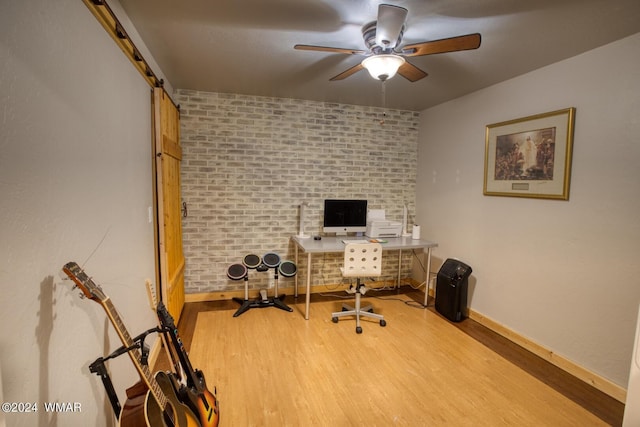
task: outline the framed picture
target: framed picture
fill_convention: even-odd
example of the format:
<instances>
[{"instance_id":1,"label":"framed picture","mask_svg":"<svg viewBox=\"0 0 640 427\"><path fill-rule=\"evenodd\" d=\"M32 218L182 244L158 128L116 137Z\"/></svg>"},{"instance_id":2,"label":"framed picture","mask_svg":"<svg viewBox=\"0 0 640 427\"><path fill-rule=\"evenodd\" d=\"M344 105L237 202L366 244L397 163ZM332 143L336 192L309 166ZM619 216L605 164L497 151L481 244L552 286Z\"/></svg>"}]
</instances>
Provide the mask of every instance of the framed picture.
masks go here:
<instances>
[{"instance_id":1,"label":"framed picture","mask_svg":"<svg viewBox=\"0 0 640 427\"><path fill-rule=\"evenodd\" d=\"M568 200L569 192L575 113L575 107L536 115L489 125L486 127L485 154L484 195L540 198Z\"/></svg>"}]
</instances>

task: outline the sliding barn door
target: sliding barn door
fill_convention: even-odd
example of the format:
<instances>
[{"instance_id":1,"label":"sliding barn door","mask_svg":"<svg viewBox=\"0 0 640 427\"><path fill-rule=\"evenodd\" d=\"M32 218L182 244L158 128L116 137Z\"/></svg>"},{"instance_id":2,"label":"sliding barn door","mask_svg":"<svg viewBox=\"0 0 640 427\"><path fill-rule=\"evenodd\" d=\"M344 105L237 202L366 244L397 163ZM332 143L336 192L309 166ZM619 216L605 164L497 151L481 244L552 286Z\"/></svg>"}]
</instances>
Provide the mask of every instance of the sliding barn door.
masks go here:
<instances>
[{"instance_id":1,"label":"sliding barn door","mask_svg":"<svg viewBox=\"0 0 640 427\"><path fill-rule=\"evenodd\" d=\"M181 151L179 134L180 128L180 117L178 109L164 89L155 87L153 96L154 132L156 163L156 179L158 234L158 248L160 287L161 292L159 296L177 323L184 304L184 272L185 262L182 242L180 172Z\"/></svg>"}]
</instances>

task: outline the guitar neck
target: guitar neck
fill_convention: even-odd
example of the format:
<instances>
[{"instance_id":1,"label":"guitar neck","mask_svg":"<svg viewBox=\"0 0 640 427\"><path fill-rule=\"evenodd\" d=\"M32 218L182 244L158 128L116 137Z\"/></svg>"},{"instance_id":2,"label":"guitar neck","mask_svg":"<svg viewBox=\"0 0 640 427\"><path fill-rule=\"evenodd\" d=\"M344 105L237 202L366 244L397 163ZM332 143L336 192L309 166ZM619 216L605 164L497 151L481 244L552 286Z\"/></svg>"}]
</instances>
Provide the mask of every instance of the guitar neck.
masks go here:
<instances>
[{"instance_id":1,"label":"guitar neck","mask_svg":"<svg viewBox=\"0 0 640 427\"><path fill-rule=\"evenodd\" d=\"M159 302L157 305L157 311L158 317L161 327L166 328L173 344L173 347L177 353L181 365L185 373L188 385L201 391L201 385L190 362L182 341L178 334L177 327L173 318L168 311L163 303Z\"/></svg>"},{"instance_id":2,"label":"guitar neck","mask_svg":"<svg viewBox=\"0 0 640 427\"><path fill-rule=\"evenodd\" d=\"M164 332L160 334L162 340L164 349L167 354L168 358L172 364L176 375L182 382L186 381L186 375L182 366L179 358L173 345L170 345L168 334L165 325L163 325L160 318L158 318L158 325ZM146 284L147 292L151 309L155 314L157 311L158 303L157 301L155 288L151 281L147 279Z\"/></svg>"},{"instance_id":3,"label":"guitar neck","mask_svg":"<svg viewBox=\"0 0 640 427\"><path fill-rule=\"evenodd\" d=\"M163 411L166 407L168 399L167 398L152 374L148 366L142 363L142 356L139 348L132 348L128 353L133 363L141 378L145 383ZM110 299L107 297L100 302L120 338L123 345L127 348L130 348L136 344L131 337L113 304Z\"/></svg>"}]
</instances>

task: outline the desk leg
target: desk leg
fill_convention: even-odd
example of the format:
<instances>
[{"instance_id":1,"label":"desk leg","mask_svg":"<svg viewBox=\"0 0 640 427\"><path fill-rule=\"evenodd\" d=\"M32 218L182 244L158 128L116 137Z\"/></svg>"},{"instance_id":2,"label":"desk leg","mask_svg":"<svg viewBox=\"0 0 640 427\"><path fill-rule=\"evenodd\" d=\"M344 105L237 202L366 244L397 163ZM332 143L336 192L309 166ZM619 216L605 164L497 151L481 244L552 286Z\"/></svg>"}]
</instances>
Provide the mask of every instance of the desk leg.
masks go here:
<instances>
[{"instance_id":1,"label":"desk leg","mask_svg":"<svg viewBox=\"0 0 640 427\"><path fill-rule=\"evenodd\" d=\"M431 260L431 249L430 246L427 250L427 256L426 277L426 282L425 293L424 306L427 307L428 303L429 290L430 284Z\"/></svg>"},{"instance_id":2,"label":"desk leg","mask_svg":"<svg viewBox=\"0 0 640 427\"><path fill-rule=\"evenodd\" d=\"M298 275L296 274L294 278L294 297L297 298L298 296ZM296 268L299 268L298 257L298 246L299 245L295 244L295 262Z\"/></svg>"},{"instance_id":3,"label":"desk leg","mask_svg":"<svg viewBox=\"0 0 640 427\"><path fill-rule=\"evenodd\" d=\"M398 268L397 281L396 285L397 289L400 289L401 285L401 277L402 257L402 250L399 250L398 259Z\"/></svg>"},{"instance_id":4,"label":"desk leg","mask_svg":"<svg viewBox=\"0 0 640 427\"><path fill-rule=\"evenodd\" d=\"M310 297L311 275L312 264L311 263L311 255L310 251L307 255L307 276L306 281L307 279L306 288L306 292L305 315L305 319L307 320L309 319Z\"/></svg>"}]
</instances>

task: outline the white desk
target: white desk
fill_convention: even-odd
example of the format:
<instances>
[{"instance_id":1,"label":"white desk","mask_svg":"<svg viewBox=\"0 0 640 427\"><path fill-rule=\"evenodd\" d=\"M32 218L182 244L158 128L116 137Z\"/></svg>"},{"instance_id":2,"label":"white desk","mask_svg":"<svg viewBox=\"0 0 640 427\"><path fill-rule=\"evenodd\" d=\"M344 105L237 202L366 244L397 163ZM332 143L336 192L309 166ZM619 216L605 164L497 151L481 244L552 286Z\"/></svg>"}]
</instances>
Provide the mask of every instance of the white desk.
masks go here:
<instances>
[{"instance_id":1,"label":"white desk","mask_svg":"<svg viewBox=\"0 0 640 427\"><path fill-rule=\"evenodd\" d=\"M324 237L320 240L314 240L313 237L305 238L300 238L296 235L291 238L295 245L295 262L297 267L298 261L299 249L307 254L306 294L305 319L309 319L310 294L311 286L312 254L339 253L343 253L345 245L342 240L356 240L369 239L366 237L344 236L332 237ZM425 291L425 297L424 304L426 307L429 287L429 274L431 266L431 249L438 246L437 243L425 240L415 240L409 237L381 238L387 242L382 244L383 251L388 250L399 250L398 271L397 285L400 287L402 255L402 250L415 249L422 249L427 251L427 263L426 267L427 277L427 285ZM295 279L295 296L298 297L298 277L296 274Z\"/></svg>"}]
</instances>

